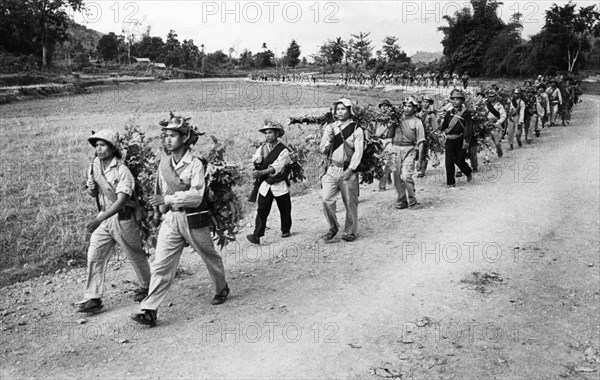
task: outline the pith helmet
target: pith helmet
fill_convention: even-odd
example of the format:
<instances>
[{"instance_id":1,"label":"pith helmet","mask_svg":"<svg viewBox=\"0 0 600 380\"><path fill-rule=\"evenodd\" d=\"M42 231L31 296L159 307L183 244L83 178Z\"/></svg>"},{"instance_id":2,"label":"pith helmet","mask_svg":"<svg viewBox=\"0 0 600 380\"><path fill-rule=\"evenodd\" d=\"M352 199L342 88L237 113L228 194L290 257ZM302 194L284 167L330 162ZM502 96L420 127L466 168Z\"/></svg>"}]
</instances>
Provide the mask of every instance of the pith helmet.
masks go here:
<instances>
[{"instance_id":1,"label":"pith helmet","mask_svg":"<svg viewBox=\"0 0 600 380\"><path fill-rule=\"evenodd\" d=\"M352 103L349 99L345 98L343 98L333 103L333 107L334 111L335 112L337 104L342 104L346 107L350 107L350 111L351 115L355 115Z\"/></svg>"},{"instance_id":2,"label":"pith helmet","mask_svg":"<svg viewBox=\"0 0 600 380\"><path fill-rule=\"evenodd\" d=\"M390 101L386 99L387 100L383 100L378 106L380 108L384 105L385 105L389 106L393 108L393 106Z\"/></svg>"},{"instance_id":3,"label":"pith helmet","mask_svg":"<svg viewBox=\"0 0 600 380\"><path fill-rule=\"evenodd\" d=\"M422 97L423 101L427 101L431 103L432 104L434 103L434 99L429 95L425 95Z\"/></svg>"},{"instance_id":4,"label":"pith helmet","mask_svg":"<svg viewBox=\"0 0 600 380\"><path fill-rule=\"evenodd\" d=\"M162 127L161 129L164 131L167 130L174 130L179 132L183 135L189 137L191 130L190 124L188 122L190 118L177 117L173 116L167 122L163 121L159 123Z\"/></svg>"},{"instance_id":5,"label":"pith helmet","mask_svg":"<svg viewBox=\"0 0 600 380\"><path fill-rule=\"evenodd\" d=\"M466 99L466 98L463 91L459 89L455 89L451 92L450 97L450 99L456 98L460 98L464 100Z\"/></svg>"},{"instance_id":6,"label":"pith helmet","mask_svg":"<svg viewBox=\"0 0 600 380\"><path fill-rule=\"evenodd\" d=\"M98 140L101 140L111 145L115 150L120 151L119 140L118 133L109 129L104 129L97 132L92 131L92 135L88 139L91 145L95 147Z\"/></svg>"},{"instance_id":7,"label":"pith helmet","mask_svg":"<svg viewBox=\"0 0 600 380\"><path fill-rule=\"evenodd\" d=\"M412 96L410 96L404 99L403 104L407 104L407 103L411 104L416 107L420 106L416 99Z\"/></svg>"},{"instance_id":8,"label":"pith helmet","mask_svg":"<svg viewBox=\"0 0 600 380\"><path fill-rule=\"evenodd\" d=\"M261 128L260 127L259 132L264 133L269 129L273 130L277 130L279 134L279 137L282 137L285 133L285 131L283 127L280 123L271 121L265 121L265 125Z\"/></svg>"}]
</instances>

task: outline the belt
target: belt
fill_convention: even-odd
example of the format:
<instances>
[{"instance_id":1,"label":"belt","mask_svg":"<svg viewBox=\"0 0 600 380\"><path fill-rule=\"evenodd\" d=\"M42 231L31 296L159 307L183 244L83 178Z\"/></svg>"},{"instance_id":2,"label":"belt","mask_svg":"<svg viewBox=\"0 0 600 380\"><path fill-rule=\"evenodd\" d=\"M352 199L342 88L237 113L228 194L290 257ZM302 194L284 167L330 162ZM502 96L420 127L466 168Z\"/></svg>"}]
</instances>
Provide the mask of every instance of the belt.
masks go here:
<instances>
[{"instance_id":1,"label":"belt","mask_svg":"<svg viewBox=\"0 0 600 380\"><path fill-rule=\"evenodd\" d=\"M208 211L209 210L204 210L199 207L193 208L179 208L169 207L170 211L175 212L184 212L189 214L194 213L199 213L204 211Z\"/></svg>"},{"instance_id":2,"label":"belt","mask_svg":"<svg viewBox=\"0 0 600 380\"><path fill-rule=\"evenodd\" d=\"M392 143L394 146L407 147L413 147L416 145L413 143L398 143L394 142Z\"/></svg>"},{"instance_id":3,"label":"belt","mask_svg":"<svg viewBox=\"0 0 600 380\"><path fill-rule=\"evenodd\" d=\"M460 134L458 135L448 135L445 137L449 140L455 140L460 138L464 135Z\"/></svg>"},{"instance_id":4,"label":"belt","mask_svg":"<svg viewBox=\"0 0 600 380\"><path fill-rule=\"evenodd\" d=\"M347 164L344 162L335 161L331 161L330 164L330 166L333 166L341 168L345 168Z\"/></svg>"}]
</instances>

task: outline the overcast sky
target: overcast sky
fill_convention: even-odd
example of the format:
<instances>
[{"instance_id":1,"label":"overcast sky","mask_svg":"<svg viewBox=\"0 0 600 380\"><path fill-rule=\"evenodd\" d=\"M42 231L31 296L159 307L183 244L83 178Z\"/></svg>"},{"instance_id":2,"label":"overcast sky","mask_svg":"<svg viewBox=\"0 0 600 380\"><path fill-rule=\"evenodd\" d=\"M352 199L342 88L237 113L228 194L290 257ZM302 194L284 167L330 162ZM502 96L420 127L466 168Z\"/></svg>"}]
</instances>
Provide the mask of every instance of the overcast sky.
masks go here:
<instances>
[{"instance_id":1,"label":"overcast sky","mask_svg":"<svg viewBox=\"0 0 600 380\"><path fill-rule=\"evenodd\" d=\"M162 0L132 1L96 0L84 2L88 5L88 15L75 14L76 21L103 33L114 32L121 35L124 27L137 20L141 23L140 32L150 25L152 36L161 36L164 41L170 29L175 29L179 40L192 39L197 46L204 44L207 53L221 49L226 53L234 46L237 56L246 48L255 53L260 51L263 42L280 57L294 38L301 47L303 57L317 52L320 45L329 38L341 37L346 40L360 31L369 32L376 50L381 48L383 37L390 35L397 36L402 49L410 56L419 50L433 52L442 50L441 41L443 34L437 31L437 27L447 25L441 18L445 15L453 15L457 9L470 5L468 0L445 1L238 1ZM516 12L522 13L524 18L523 37L538 33L544 23L545 12L554 3L564 5L568 1L524 1L506 0L500 10L502 19L507 20ZM596 5L597 1L574 1L578 6Z\"/></svg>"}]
</instances>

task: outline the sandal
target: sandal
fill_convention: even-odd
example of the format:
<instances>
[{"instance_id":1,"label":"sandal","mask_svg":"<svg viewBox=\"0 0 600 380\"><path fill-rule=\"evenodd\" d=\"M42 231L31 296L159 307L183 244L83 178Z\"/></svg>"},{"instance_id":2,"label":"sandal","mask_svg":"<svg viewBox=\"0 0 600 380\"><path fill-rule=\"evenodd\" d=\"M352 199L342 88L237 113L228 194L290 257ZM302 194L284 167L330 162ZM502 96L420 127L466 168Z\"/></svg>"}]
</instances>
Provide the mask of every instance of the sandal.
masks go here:
<instances>
[{"instance_id":1,"label":"sandal","mask_svg":"<svg viewBox=\"0 0 600 380\"><path fill-rule=\"evenodd\" d=\"M141 310L144 312L142 313L131 314L131 319L140 324L146 325L150 327L154 327L156 324L157 318L157 314L155 310Z\"/></svg>"},{"instance_id":2,"label":"sandal","mask_svg":"<svg viewBox=\"0 0 600 380\"><path fill-rule=\"evenodd\" d=\"M338 232L338 230L336 229L330 229L326 234L322 236L323 240L328 241L332 240Z\"/></svg>"},{"instance_id":3,"label":"sandal","mask_svg":"<svg viewBox=\"0 0 600 380\"><path fill-rule=\"evenodd\" d=\"M224 289L218 294L214 296L212 301L211 302L212 305L217 305L222 304L226 301L230 291L228 284L226 284Z\"/></svg>"},{"instance_id":4,"label":"sandal","mask_svg":"<svg viewBox=\"0 0 600 380\"><path fill-rule=\"evenodd\" d=\"M140 302L148 296L148 289L144 288L136 288L138 289L134 290L134 301L136 302Z\"/></svg>"},{"instance_id":5,"label":"sandal","mask_svg":"<svg viewBox=\"0 0 600 380\"><path fill-rule=\"evenodd\" d=\"M353 234L344 234L346 235L342 235L342 240L349 242L356 240L356 236Z\"/></svg>"},{"instance_id":6,"label":"sandal","mask_svg":"<svg viewBox=\"0 0 600 380\"><path fill-rule=\"evenodd\" d=\"M86 313L92 313L98 311L103 308L102 301L101 299L89 299L84 302L77 305L77 312Z\"/></svg>"}]
</instances>

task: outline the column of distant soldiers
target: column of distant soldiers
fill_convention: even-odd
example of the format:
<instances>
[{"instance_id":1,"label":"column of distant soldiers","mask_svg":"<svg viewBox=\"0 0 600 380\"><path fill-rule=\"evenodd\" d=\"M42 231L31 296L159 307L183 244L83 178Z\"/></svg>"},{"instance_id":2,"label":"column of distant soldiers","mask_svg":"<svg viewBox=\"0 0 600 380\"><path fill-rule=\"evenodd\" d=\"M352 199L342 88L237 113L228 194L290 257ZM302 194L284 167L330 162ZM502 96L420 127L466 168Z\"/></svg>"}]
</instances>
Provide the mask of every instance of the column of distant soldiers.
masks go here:
<instances>
[{"instance_id":1,"label":"column of distant soldiers","mask_svg":"<svg viewBox=\"0 0 600 380\"><path fill-rule=\"evenodd\" d=\"M370 85L374 86L381 85L410 86L425 87L423 88L435 87L452 88L463 87L465 90L468 86L469 77L467 71L460 74L456 72L452 73L448 72L435 71L419 72L406 70L401 72L371 72L361 71L350 73L343 73L339 74L339 83L349 85L357 84L360 85ZM297 73L288 73L266 72L254 72L249 75L249 79L259 81L299 82L316 83L318 79L325 80L325 72Z\"/></svg>"}]
</instances>

